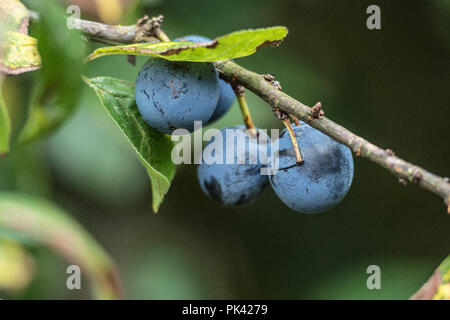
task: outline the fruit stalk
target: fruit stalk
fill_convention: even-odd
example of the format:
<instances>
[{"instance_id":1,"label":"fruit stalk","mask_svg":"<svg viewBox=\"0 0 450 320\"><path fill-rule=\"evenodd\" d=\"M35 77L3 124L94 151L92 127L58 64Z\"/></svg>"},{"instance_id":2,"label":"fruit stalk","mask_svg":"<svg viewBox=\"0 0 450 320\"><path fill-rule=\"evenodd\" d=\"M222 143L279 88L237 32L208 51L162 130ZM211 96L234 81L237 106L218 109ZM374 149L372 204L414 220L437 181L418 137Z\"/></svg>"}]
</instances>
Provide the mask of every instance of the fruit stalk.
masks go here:
<instances>
[{"instance_id":1,"label":"fruit stalk","mask_svg":"<svg viewBox=\"0 0 450 320\"><path fill-rule=\"evenodd\" d=\"M291 118L294 122L296 126L299 126L301 124L299 119L293 115L290 115Z\"/></svg>"},{"instance_id":2,"label":"fruit stalk","mask_svg":"<svg viewBox=\"0 0 450 320\"><path fill-rule=\"evenodd\" d=\"M241 111L246 128L251 130L255 130L255 128L251 115L247 102L245 95L245 90L242 86L238 85L234 86L235 85L232 86L237 98Z\"/></svg>"},{"instance_id":3,"label":"fruit stalk","mask_svg":"<svg viewBox=\"0 0 450 320\"><path fill-rule=\"evenodd\" d=\"M293 147L296 157L296 162L298 165L303 164L304 161L302 157L298 143L296 138L295 133L288 117L282 120L282 121L289 133L291 141L292 141Z\"/></svg>"},{"instance_id":4,"label":"fruit stalk","mask_svg":"<svg viewBox=\"0 0 450 320\"><path fill-rule=\"evenodd\" d=\"M157 34L157 37L163 42L169 42L171 41L169 37L168 37L164 31L160 30L159 31Z\"/></svg>"}]
</instances>

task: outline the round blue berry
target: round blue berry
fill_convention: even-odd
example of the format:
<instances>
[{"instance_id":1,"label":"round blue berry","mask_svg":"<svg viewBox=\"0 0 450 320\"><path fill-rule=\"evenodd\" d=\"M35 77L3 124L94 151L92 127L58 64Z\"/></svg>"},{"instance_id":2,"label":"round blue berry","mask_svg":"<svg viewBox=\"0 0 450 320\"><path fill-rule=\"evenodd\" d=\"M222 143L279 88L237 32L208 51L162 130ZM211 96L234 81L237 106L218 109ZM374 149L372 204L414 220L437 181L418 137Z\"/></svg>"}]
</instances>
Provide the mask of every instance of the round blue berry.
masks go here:
<instances>
[{"instance_id":1,"label":"round blue berry","mask_svg":"<svg viewBox=\"0 0 450 320\"><path fill-rule=\"evenodd\" d=\"M275 175L268 176L273 189L282 202L295 211L303 213L316 213L329 209L341 201L349 190L353 179L354 167L351 150L343 145L305 123L295 127L294 131L300 148L304 163L296 166L296 159L291 140L286 128L280 135L278 148L274 151L274 155L279 161L279 168Z\"/></svg>"},{"instance_id":2,"label":"round blue berry","mask_svg":"<svg viewBox=\"0 0 450 320\"><path fill-rule=\"evenodd\" d=\"M225 115L226 112L230 109L236 98L234 91L230 84L219 78L220 94L218 103L216 109L213 114L211 118L208 122L209 125L214 122L220 118ZM208 42L213 41L210 39L202 36L196 35L188 35L176 40L182 40L189 41L197 43Z\"/></svg>"},{"instance_id":3,"label":"round blue berry","mask_svg":"<svg viewBox=\"0 0 450 320\"><path fill-rule=\"evenodd\" d=\"M210 119L216 108L220 92L217 71L212 63L174 62L159 58L150 58L143 66L138 75L135 90L136 102L141 115L150 126L164 133L171 133L175 130L183 128L191 132L194 130L194 121L201 121L205 123Z\"/></svg>"},{"instance_id":4,"label":"round blue berry","mask_svg":"<svg viewBox=\"0 0 450 320\"><path fill-rule=\"evenodd\" d=\"M224 205L242 205L250 202L259 196L264 190L268 184L267 176L261 174L264 165L261 161L263 158L259 152L260 148L265 148L264 152L270 153L270 139L262 132L256 134L246 133L246 129L240 126L220 130L221 135L215 137L205 146L203 154L203 163L198 166L197 174L200 185L206 195ZM218 159L223 163L206 163L208 159L207 151L209 146L211 147L214 142L217 149L212 148L211 154L216 160ZM226 162L231 158L232 162ZM231 135L236 137L231 139ZM217 142L215 139L221 139ZM262 161L267 164L268 161Z\"/></svg>"}]
</instances>

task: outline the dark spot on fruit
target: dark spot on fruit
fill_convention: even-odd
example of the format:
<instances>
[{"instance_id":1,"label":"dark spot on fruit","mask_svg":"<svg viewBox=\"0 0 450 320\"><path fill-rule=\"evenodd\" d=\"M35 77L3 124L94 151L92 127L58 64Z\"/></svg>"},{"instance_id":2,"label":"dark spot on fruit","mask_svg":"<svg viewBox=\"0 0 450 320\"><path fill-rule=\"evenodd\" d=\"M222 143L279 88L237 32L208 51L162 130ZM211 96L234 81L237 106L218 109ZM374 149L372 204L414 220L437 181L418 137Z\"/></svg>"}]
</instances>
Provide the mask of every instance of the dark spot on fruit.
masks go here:
<instances>
[{"instance_id":1,"label":"dark spot on fruit","mask_svg":"<svg viewBox=\"0 0 450 320\"><path fill-rule=\"evenodd\" d=\"M260 167L258 166L254 166L247 168L244 172L244 176L248 176L257 175L260 171Z\"/></svg>"},{"instance_id":2,"label":"dark spot on fruit","mask_svg":"<svg viewBox=\"0 0 450 320\"><path fill-rule=\"evenodd\" d=\"M295 152L293 148L293 147L291 148L283 149L278 151L279 156L288 156L296 158L295 157Z\"/></svg>"},{"instance_id":3,"label":"dark spot on fruit","mask_svg":"<svg viewBox=\"0 0 450 320\"><path fill-rule=\"evenodd\" d=\"M246 203L247 202L246 195L244 194L242 194L239 198L234 204L235 205L241 205Z\"/></svg>"},{"instance_id":4,"label":"dark spot on fruit","mask_svg":"<svg viewBox=\"0 0 450 320\"><path fill-rule=\"evenodd\" d=\"M333 175L339 172L344 165L342 162L344 158L341 153L340 147L337 146L330 150L332 152L322 153L311 150L311 153L315 155L314 158L304 163L310 168L304 172L307 172L309 178L315 182L317 182L322 178L328 175ZM314 149L314 146L311 147Z\"/></svg>"},{"instance_id":5,"label":"dark spot on fruit","mask_svg":"<svg viewBox=\"0 0 450 320\"><path fill-rule=\"evenodd\" d=\"M145 91L147 90L141 90L142 94L143 92L147 98L147 99L151 99L150 98L149 94Z\"/></svg>"},{"instance_id":6,"label":"dark spot on fruit","mask_svg":"<svg viewBox=\"0 0 450 320\"><path fill-rule=\"evenodd\" d=\"M215 200L222 203L222 196L223 196L221 187L219 183L216 179L215 177L211 177L210 176L209 181L205 179L204 181L204 185L210 197Z\"/></svg>"},{"instance_id":7,"label":"dark spot on fruit","mask_svg":"<svg viewBox=\"0 0 450 320\"><path fill-rule=\"evenodd\" d=\"M164 117L165 114L162 108L159 107L156 102L153 101L153 104L156 110L161 113L162 116Z\"/></svg>"}]
</instances>

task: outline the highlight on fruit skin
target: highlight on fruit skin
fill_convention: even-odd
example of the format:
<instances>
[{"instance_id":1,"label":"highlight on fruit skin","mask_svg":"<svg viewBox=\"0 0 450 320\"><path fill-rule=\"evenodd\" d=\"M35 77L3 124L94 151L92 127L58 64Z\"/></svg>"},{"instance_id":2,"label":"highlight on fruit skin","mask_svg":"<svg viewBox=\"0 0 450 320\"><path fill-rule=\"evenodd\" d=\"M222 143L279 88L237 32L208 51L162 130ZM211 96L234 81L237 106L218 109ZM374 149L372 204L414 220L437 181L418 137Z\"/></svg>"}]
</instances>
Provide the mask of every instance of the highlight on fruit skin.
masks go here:
<instances>
[{"instance_id":1,"label":"highlight on fruit skin","mask_svg":"<svg viewBox=\"0 0 450 320\"><path fill-rule=\"evenodd\" d=\"M273 152L273 156L278 157L279 169L274 175L269 176L269 180L274 191L283 203L295 211L302 213L316 213L328 210L343 200L349 190L353 180L354 168L352 153L348 147L339 143L305 123L302 123L298 126L294 126L294 132L304 160L303 165L297 165L292 142L286 129L282 131L279 140L278 148Z\"/></svg>"}]
</instances>

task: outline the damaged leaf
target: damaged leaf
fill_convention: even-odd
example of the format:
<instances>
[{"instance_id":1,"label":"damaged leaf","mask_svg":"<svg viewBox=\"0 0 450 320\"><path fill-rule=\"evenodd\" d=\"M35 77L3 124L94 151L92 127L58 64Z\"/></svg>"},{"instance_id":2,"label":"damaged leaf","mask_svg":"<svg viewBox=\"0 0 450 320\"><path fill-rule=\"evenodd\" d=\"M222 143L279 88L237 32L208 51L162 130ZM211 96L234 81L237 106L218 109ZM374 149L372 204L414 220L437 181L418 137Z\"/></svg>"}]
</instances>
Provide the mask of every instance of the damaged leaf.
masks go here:
<instances>
[{"instance_id":1,"label":"damaged leaf","mask_svg":"<svg viewBox=\"0 0 450 320\"><path fill-rule=\"evenodd\" d=\"M115 46L100 48L96 50L88 57L88 62L103 56L121 54L159 57L173 61L208 62L231 59L248 56L256 52L259 48L269 45L278 45L286 36L288 32L287 28L283 27L269 27L271 28L251 29L234 32L215 39L210 42L200 43L195 43L187 41L155 43L142 43L120 46Z\"/></svg>"},{"instance_id":2,"label":"damaged leaf","mask_svg":"<svg viewBox=\"0 0 450 320\"><path fill-rule=\"evenodd\" d=\"M8 75L15 75L36 70L40 68L41 60L37 47L37 40L34 38L20 32L11 30L5 30L0 33L0 73Z\"/></svg>"},{"instance_id":3,"label":"damaged leaf","mask_svg":"<svg viewBox=\"0 0 450 320\"><path fill-rule=\"evenodd\" d=\"M29 20L27 8L19 1L15 0L0 0L0 73L8 75L17 75L22 73L36 70L40 67L41 61L38 51L36 39L28 36L28 28Z\"/></svg>"}]
</instances>

